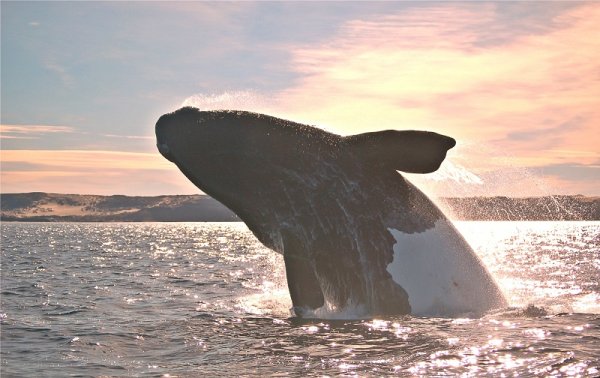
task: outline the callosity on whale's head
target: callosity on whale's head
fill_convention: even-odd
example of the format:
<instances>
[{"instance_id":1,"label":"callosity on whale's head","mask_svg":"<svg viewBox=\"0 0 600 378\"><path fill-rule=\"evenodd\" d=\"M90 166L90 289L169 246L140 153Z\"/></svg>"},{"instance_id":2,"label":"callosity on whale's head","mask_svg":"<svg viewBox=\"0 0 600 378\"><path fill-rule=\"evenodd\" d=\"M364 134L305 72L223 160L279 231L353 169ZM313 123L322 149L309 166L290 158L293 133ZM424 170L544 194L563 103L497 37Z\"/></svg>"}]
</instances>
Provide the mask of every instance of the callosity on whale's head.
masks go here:
<instances>
[{"instance_id":1,"label":"callosity on whale's head","mask_svg":"<svg viewBox=\"0 0 600 378\"><path fill-rule=\"evenodd\" d=\"M312 127L261 114L238 111L203 111L187 107L161 117L156 124L157 147L162 155L174 163L199 188L233 210L248 226L261 242L284 256L288 285L296 315L308 317L342 313L363 316L406 313L446 315L483 311L505 304L502 295L478 258L437 207L422 193L396 171L427 173L436 170L455 143L454 139L432 132L391 130L343 137Z\"/></svg>"}]
</instances>

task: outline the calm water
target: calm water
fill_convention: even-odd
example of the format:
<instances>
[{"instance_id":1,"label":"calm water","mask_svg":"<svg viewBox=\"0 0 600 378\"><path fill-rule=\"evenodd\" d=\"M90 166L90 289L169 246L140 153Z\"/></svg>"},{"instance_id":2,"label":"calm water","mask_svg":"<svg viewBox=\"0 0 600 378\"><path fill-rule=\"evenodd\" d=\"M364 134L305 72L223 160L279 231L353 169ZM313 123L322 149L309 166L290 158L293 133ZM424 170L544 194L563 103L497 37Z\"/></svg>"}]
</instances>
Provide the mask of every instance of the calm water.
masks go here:
<instances>
[{"instance_id":1,"label":"calm water","mask_svg":"<svg viewBox=\"0 0 600 378\"><path fill-rule=\"evenodd\" d=\"M1 253L1 376L251 376L260 375L321 376L326 375L397 376L599 376L600 368L600 222L461 222L457 225L498 280L512 306L479 319L419 318L405 316L372 320L336 321L299 321L288 317L290 307L282 258L263 247L241 223L137 224L48 224L3 223Z\"/></svg>"}]
</instances>

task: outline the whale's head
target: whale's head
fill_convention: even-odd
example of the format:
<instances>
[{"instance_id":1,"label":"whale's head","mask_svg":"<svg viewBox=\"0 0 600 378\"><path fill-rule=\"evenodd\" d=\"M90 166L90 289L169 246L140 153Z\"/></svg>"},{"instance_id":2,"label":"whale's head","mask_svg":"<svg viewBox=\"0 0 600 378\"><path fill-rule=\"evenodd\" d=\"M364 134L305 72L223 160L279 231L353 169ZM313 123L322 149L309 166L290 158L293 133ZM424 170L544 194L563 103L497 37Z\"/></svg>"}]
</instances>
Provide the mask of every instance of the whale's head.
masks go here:
<instances>
[{"instance_id":1,"label":"whale's head","mask_svg":"<svg viewBox=\"0 0 600 378\"><path fill-rule=\"evenodd\" d=\"M155 129L158 151L166 158L179 166L193 160L194 164L202 163L209 160L223 148L228 148L228 144L224 137L231 125L217 129L218 117L216 112L203 112L198 109L190 107L184 107L174 112L166 114L160 117L156 124Z\"/></svg>"},{"instance_id":2,"label":"whale's head","mask_svg":"<svg viewBox=\"0 0 600 378\"><path fill-rule=\"evenodd\" d=\"M243 111L202 111L196 108L185 107L160 117L155 126L158 150L167 159L172 162L200 189L228 206L235 211L242 207L247 208L253 204L255 198L263 194L266 187L279 187L284 180L283 175L288 175L298 167L307 168L300 161L299 155L314 157L314 150L326 151L331 149L318 147L339 139L337 135L329 134L321 130L266 115ZM245 204L234 205L244 199Z\"/></svg>"},{"instance_id":3,"label":"whale's head","mask_svg":"<svg viewBox=\"0 0 600 378\"><path fill-rule=\"evenodd\" d=\"M242 136L238 135L243 131L244 118L248 118L248 114L244 112L222 111L204 111L191 107L184 107L176 111L161 116L157 122L155 128L158 150L167 159L177 164L184 163L186 159L193 158L195 163L208 160L221 153L232 150L232 144Z\"/></svg>"},{"instance_id":4,"label":"whale's head","mask_svg":"<svg viewBox=\"0 0 600 378\"><path fill-rule=\"evenodd\" d=\"M166 114L160 117L156 124L155 129L158 150L167 159L177 165L180 170L195 184L203 190L212 194L219 193L226 188L236 184L234 181L240 172L239 168L244 162L244 156L248 159L248 143L256 144L256 140L252 140L249 128L256 129L256 125L251 125L252 118L249 113L226 111L201 111L197 108L185 107L174 112Z\"/></svg>"}]
</instances>

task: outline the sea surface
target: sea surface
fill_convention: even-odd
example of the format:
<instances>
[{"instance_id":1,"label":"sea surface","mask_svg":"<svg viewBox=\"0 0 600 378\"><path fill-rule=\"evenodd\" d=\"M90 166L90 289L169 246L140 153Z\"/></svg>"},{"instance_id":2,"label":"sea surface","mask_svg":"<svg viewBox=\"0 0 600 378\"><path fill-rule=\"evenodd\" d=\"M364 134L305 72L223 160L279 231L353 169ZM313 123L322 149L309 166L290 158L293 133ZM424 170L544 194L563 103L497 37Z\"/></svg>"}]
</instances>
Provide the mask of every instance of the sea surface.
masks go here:
<instances>
[{"instance_id":1,"label":"sea surface","mask_svg":"<svg viewBox=\"0 0 600 378\"><path fill-rule=\"evenodd\" d=\"M301 321L290 317L290 303L282 257L262 246L242 223L1 223L1 297L0 306L1 340L0 372L2 377L125 376L388 376L600 376L600 222L455 222L460 230L489 268L510 301L510 307L473 319L400 316L374 319Z\"/></svg>"}]
</instances>

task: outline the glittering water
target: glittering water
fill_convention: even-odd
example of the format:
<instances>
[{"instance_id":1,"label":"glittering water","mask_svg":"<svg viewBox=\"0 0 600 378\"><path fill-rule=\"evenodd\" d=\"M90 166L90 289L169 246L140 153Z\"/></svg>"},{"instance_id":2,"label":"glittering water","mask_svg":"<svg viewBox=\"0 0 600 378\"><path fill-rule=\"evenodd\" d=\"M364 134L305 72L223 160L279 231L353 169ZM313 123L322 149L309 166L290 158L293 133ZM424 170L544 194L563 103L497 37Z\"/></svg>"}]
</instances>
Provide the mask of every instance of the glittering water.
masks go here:
<instances>
[{"instance_id":1,"label":"glittering water","mask_svg":"<svg viewBox=\"0 0 600 378\"><path fill-rule=\"evenodd\" d=\"M138 224L114 224L50 223L42 224L2 223L0 320L1 324L1 377L24 376L245 376L266 375L317 376L327 375L472 376L599 376L600 372L600 222L461 222L457 225L498 280L512 305L479 319L420 318L405 316L371 320L337 321L301 321L289 318L289 301L282 258L262 246L241 223Z\"/></svg>"}]
</instances>

